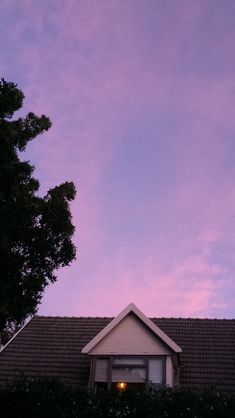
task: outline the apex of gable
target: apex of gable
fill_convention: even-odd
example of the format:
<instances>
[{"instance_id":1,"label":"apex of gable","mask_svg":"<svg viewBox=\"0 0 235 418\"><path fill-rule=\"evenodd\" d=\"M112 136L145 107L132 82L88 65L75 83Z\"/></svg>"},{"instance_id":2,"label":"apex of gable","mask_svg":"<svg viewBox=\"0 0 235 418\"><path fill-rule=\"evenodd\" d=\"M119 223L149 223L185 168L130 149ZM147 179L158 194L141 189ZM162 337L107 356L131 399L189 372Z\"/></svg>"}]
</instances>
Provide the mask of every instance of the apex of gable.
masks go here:
<instances>
[{"instance_id":1,"label":"apex of gable","mask_svg":"<svg viewBox=\"0 0 235 418\"><path fill-rule=\"evenodd\" d=\"M122 322L124 318L126 318L131 312L157 337L167 346L175 353L180 353L182 350L175 342L148 318L146 316L134 303L130 303L102 330L82 349L82 353L86 353L89 354L94 348L98 344L112 331Z\"/></svg>"}]
</instances>

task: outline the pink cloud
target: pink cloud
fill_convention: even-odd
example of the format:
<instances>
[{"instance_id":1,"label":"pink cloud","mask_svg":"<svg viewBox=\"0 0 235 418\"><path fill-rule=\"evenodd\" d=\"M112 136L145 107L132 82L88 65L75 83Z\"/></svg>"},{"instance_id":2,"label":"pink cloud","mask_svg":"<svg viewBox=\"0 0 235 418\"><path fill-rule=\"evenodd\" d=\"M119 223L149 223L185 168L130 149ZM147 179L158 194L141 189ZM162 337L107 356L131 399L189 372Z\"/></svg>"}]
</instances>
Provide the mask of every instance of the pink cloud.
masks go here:
<instances>
[{"instance_id":1,"label":"pink cloud","mask_svg":"<svg viewBox=\"0 0 235 418\"><path fill-rule=\"evenodd\" d=\"M131 301L135 303L149 316L211 316L211 304L213 301L215 307L217 299L219 305L219 293L222 285L213 280L225 271L216 264L213 265L202 255L189 258L174 266L164 275L157 273L157 265L150 259L145 262L145 267L140 269L138 265L127 269L123 260L123 256L120 252L118 259L110 266L108 260L101 259L99 267L95 276L83 289L80 288L74 289L74 299L70 300L73 315L101 315L112 316L116 314L126 305ZM78 306L75 300L79 300ZM89 304L86 302L89 297Z\"/></svg>"}]
</instances>

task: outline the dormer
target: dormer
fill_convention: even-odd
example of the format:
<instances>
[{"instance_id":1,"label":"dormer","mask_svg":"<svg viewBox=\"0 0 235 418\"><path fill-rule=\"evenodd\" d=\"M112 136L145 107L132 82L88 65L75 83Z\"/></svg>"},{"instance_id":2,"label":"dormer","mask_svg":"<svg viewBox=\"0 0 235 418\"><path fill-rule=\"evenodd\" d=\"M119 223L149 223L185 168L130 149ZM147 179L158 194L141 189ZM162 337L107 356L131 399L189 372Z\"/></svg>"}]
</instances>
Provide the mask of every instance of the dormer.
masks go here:
<instances>
[{"instance_id":1,"label":"dormer","mask_svg":"<svg viewBox=\"0 0 235 418\"><path fill-rule=\"evenodd\" d=\"M155 388L163 386L173 387L177 381L179 366L179 355L182 351L179 346L147 317L132 303L131 303L84 347L81 352L91 356L90 382L90 387L96 389L100 387L111 389L116 388L124 391L127 387L140 389Z\"/></svg>"}]
</instances>

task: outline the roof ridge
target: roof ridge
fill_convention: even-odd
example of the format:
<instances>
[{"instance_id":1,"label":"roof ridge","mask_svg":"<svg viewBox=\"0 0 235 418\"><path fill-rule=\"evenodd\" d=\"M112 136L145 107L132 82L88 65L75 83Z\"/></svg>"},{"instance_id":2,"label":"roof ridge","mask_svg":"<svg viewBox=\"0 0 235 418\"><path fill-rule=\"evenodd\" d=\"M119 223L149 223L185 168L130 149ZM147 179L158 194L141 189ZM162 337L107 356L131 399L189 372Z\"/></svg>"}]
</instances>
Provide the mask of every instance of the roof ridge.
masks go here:
<instances>
[{"instance_id":1,"label":"roof ridge","mask_svg":"<svg viewBox=\"0 0 235 418\"><path fill-rule=\"evenodd\" d=\"M164 319L171 320L188 320L205 321L235 321L235 318L212 318L202 317L204 318L196 317L150 317L151 320L155 319L158 320Z\"/></svg>"},{"instance_id":2,"label":"roof ridge","mask_svg":"<svg viewBox=\"0 0 235 418\"><path fill-rule=\"evenodd\" d=\"M56 319L54 318L65 319L112 319L115 317L99 316L69 316L51 315L34 315L33 318L49 318Z\"/></svg>"},{"instance_id":3,"label":"roof ridge","mask_svg":"<svg viewBox=\"0 0 235 418\"><path fill-rule=\"evenodd\" d=\"M188 320L199 321L235 321L235 318L214 318L186 317L147 317L151 320L185 320L190 321ZM34 315L33 318L49 318L56 319L54 318L65 319L109 319L111 320L115 317L107 316L70 316L50 315Z\"/></svg>"}]
</instances>

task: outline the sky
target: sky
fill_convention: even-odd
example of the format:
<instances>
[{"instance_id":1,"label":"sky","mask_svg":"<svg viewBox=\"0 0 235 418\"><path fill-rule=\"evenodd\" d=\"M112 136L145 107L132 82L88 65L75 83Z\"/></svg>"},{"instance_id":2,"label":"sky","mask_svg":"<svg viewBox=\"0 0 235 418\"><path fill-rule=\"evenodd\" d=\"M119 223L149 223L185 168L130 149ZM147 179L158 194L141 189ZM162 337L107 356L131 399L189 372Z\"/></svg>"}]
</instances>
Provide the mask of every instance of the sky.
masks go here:
<instances>
[{"instance_id":1,"label":"sky","mask_svg":"<svg viewBox=\"0 0 235 418\"><path fill-rule=\"evenodd\" d=\"M39 179L41 186L40 193L45 194L47 190L65 181L74 181L78 195L71 206L76 232L74 239L77 249L77 259L69 266L58 271L58 282L47 287L38 310L39 315L80 316L112 316L118 314L128 303L133 302L148 316L230 318L235 317L235 81L235 0L0 0L0 74L5 80L15 82L25 95L23 111L49 115L53 125L50 130L30 143L23 158L35 165L35 177Z\"/></svg>"}]
</instances>

